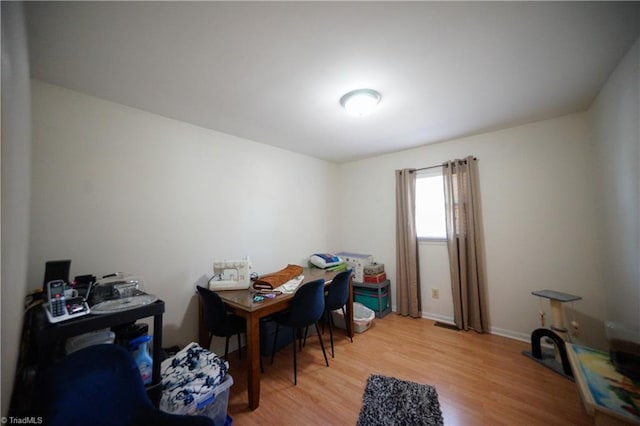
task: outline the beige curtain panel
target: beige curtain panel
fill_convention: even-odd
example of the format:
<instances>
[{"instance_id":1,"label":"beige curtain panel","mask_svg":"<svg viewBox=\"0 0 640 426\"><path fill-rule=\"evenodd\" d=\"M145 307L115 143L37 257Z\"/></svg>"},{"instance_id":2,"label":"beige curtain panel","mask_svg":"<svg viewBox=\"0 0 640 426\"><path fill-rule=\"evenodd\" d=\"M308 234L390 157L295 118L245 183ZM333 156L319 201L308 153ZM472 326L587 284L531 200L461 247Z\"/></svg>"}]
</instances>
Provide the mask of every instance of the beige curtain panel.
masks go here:
<instances>
[{"instance_id":1,"label":"beige curtain panel","mask_svg":"<svg viewBox=\"0 0 640 426\"><path fill-rule=\"evenodd\" d=\"M400 315L418 318L422 316L421 311L418 272L418 252L417 235L415 221L415 197L416 175L414 169L404 169L395 171L396 185L396 266L397 270L396 291L397 311Z\"/></svg>"},{"instance_id":2,"label":"beige curtain panel","mask_svg":"<svg viewBox=\"0 0 640 426\"><path fill-rule=\"evenodd\" d=\"M458 328L462 330L472 329L478 332L489 332L489 322L486 291L486 270L484 256L484 245L482 233L477 159L470 156L462 160L457 159L443 164L443 171L445 194L447 241L450 263L450 269L454 307L454 320Z\"/></svg>"}]
</instances>

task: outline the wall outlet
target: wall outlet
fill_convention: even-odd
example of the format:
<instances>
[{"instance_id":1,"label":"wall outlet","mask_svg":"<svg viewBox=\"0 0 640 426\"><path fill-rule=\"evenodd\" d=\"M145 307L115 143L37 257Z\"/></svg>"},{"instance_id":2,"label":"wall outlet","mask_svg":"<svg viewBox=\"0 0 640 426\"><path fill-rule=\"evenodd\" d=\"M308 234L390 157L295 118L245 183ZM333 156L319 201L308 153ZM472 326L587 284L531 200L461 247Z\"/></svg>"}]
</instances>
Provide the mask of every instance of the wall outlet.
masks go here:
<instances>
[{"instance_id":1,"label":"wall outlet","mask_svg":"<svg viewBox=\"0 0 640 426\"><path fill-rule=\"evenodd\" d=\"M433 289L432 290L432 298L434 299L438 299L439 297L439 289L435 288Z\"/></svg>"}]
</instances>

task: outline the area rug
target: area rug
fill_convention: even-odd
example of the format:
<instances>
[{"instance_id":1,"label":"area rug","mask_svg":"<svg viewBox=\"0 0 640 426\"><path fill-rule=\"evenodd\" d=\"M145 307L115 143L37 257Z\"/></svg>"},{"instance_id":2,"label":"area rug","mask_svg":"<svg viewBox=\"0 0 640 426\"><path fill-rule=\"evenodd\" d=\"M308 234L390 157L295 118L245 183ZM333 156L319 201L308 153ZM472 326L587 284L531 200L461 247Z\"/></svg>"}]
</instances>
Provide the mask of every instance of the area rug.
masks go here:
<instances>
[{"instance_id":1,"label":"area rug","mask_svg":"<svg viewBox=\"0 0 640 426\"><path fill-rule=\"evenodd\" d=\"M431 386L379 375L369 375L363 397L363 404L356 426L424 425L435 426L444 424L436 390Z\"/></svg>"}]
</instances>

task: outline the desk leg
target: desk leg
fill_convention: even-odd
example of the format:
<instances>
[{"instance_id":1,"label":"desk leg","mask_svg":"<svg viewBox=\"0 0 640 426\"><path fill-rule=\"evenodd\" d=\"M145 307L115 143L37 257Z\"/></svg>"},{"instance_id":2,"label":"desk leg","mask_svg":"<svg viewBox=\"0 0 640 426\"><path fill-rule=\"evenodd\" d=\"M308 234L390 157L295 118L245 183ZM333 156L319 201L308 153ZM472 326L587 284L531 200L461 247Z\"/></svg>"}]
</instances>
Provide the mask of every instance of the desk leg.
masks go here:
<instances>
[{"instance_id":1,"label":"desk leg","mask_svg":"<svg viewBox=\"0 0 640 426\"><path fill-rule=\"evenodd\" d=\"M349 337L352 338L354 337L354 325L353 304L354 300L353 291L353 275L351 275L349 282L349 286L347 306L347 316L346 320L350 325L348 333Z\"/></svg>"},{"instance_id":2,"label":"desk leg","mask_svg":"<svg viewBox=\"0 0 640 426\"><path fill-rule=\"evenodd\" d=\"M150 392L150 397L155 406L159 406L161 394L161 385L160 387L161 377L162 347L163 314L154 316L153 330L153 354L152 377L152 388Z\"/></svg>"},{"instance_id":3,"label":"desk leg","mask_svg":"<svg viewBox=\"0 0 640 426\"><path fill-rule=\"evenodd\" d=\"M209 337L209 333L207 328L204 322L203 315L202 302L201 297L198 296L198 333L199 345L203 348L208 349Z\"/></svg>"},{"instance_id":4,"label":"desk leg","mask_svg":"<svg viewBox=\"0 0 640 426\"><path fill-rule=\"evenodd\" d=\"M258 409L260 398L260 338L259 327L260 321L257 315L248 314L246 318L247 326L247 336L248 372L248 392L249 406L251 410Z\"/></svg>"}]
</instances>

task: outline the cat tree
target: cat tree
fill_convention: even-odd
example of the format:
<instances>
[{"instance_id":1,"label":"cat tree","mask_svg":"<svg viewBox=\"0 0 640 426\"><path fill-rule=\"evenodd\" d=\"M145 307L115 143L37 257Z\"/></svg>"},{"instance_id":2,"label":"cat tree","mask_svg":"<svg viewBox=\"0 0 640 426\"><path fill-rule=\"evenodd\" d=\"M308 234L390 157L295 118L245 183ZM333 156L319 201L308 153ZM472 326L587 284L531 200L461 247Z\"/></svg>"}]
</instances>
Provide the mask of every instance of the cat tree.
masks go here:
<instances>
[{"instance_id":1,"label":"cat tree","mask_svg":"<svg viewBox=\"0 0 640 426\"><path fill-rule=\"evenodd\" d=\"M573 380L573 376L567 355L566 350L565 342L570 340L570 335L564 323L563 304L583 299L579 296L551 290L539 290L531 292L534 296L549 299L553 320L553 324L548 328L544 328L546 315L541 306L540 317L542 327L533 331L531 337L531 342L532 350L523 352L523 354L529 357L571 380ZM547 338L546 341L554 344L554 350L543 350L541 343L542 338ZM574 319L571 324L577 334L578 324Z\"/></svg>"}]
</instances>

